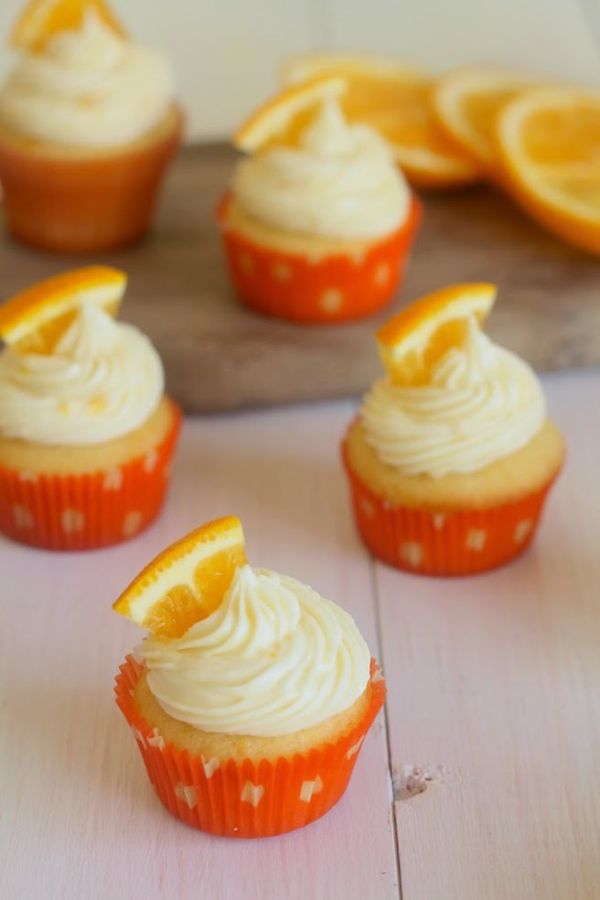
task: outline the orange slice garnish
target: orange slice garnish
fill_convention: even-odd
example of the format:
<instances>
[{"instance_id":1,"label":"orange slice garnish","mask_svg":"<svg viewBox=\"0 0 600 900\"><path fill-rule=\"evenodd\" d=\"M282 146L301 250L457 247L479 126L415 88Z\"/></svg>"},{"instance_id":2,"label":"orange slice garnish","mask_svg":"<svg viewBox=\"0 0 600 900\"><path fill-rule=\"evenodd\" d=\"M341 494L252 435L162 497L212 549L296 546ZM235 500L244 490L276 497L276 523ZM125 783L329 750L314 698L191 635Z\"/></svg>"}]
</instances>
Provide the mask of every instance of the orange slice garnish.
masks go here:
<instances>
[{"instance_id":1,"label":"orange slice garnish","mask_svg":"<svg viewBox=\"0 0 600 900\"><path fill-rule=\"evenodd\" d=\"M441 77L434 88L432 96L433 108L442 128L470 155L475 163L487 169L493 170L497 156L494 137L494 124L499 111L506 103L530 85L523 77L510 72L481 67L459 69Z\"/></svg>"},{"instance_id":2,"label":"orange slice garnish","mask_svg":"<svg viewBox=\"0 0 600 900\"><path fill-rule=\"evenodd\" d=\"M125 38L127 32L103 0L30 0L15 24L9 38L10 45L18 49L33 52L42 51L48 42L58 33L69 30L79 30L88 12L95 13L100 20L117 34Z\"/></svg>"},{"instance_id":3,"label":"orange slice garnish","mask_svg":"<svg viewBox=\"0 0 600 900\"><path fill-rule=\"evenodd\" d=\"M206 617L218 607L238 567L246 563L244 537L241 523L237 517L229 516L205 524L170 546L145 567L114 604L113 609L155 635L167 637L180 637L194 623Z\"/></svg>"},{"instance_id":4,"label":"orange slice garnish","mask_svg":"<svg viewBox=\"0 0 600 900\"><path fill-rule=\"evenodd\" d=\"M344 91L346 86L343 79L336 77L314 78L303 84L286 89L260 106L242 125L233 137L233 144L237 149L250 153L262 150L274 145L293 146L297 144L299 135L310 121L321 104L328 99L340 97Z\"/></svg>"},{"instance_id":5,"label":"orange slice garnish","mask_svg":"<svg viewBox=\"0 0 600 900\"><path fill-rule=\"evenodd\" d=\"M541 224L568 242L580 248L596 254L600 254L600 93L561 88L529 91L511 101L500 111L496 124L496 136L503 184L519 205Z\"/></svg>"},{"instance_id":6,"label":"orange slice garnish","mask_svg":"<svg viewBox=\"0 0 600 900\"><path fill-rule=\"evenodd\" d=\"M363 122L378 130L392 147L397 161L407 177L413 184L423 187L453 187L478 181L481 175L480 167L447 136L437 122L431 104L431 97L434 81L421 73L390 60L332 54L302 56L293 58L284 66L283 77L286 84L301 84L314 77L338 77L346 80L347 88L340 100L342 108L349 122Z\"/></svg>"},{"instance_id":7,"label":"orange slice garnish","mask_svg":"<svg viewBox=\"0 0 600 900\"><path fill-rule=\"evenodd\" d=\"M20 352L50 353L58 339L74 320L81 306L86 303L96 304L111 315L116 315L127 284L127 276L117 269L103 266L90 266L51 277L36 284L8 300L0 308L0 338L8 345Z\"/></svg>"},{"instance_id":8,"label":"orange slice garnish","mask_svg":"<svg viewBox=\"0 0 600 900\"><path fill-rule=\"evenodd\" d=\"M497 290L495 285L484 283L470 283L453 285L423 297L414 302L385 324L377 333L378 349L386 370L395 383L401 385L422 385L428 382L433 365L453 346L459 346L465 337L469 319L473 316L480 323L484 321L493 306Z\"/></svg>"}]
</instances>

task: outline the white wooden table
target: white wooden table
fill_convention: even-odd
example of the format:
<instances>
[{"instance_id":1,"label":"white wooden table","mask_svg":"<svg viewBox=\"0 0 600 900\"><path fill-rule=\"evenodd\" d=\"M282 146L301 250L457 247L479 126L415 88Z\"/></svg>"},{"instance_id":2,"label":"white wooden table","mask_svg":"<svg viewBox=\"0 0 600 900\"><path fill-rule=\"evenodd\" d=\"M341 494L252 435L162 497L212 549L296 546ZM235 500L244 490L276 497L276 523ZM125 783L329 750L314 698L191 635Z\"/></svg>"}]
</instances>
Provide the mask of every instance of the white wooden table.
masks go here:
<instances>
[{"instance_id":1,"label":"white wooden table","mask_svg":"<svg viewBox=\"0 0 600 900\"><path fill-rule=\"evenodd\" d=\"M240 900L347 900L544 900L597 900L600 896L600 418L600 372L546 378L550 407L569 440L569 463L552 496L537 545L525 558L495 573L466 580L432 580L402 574L372 563L354 535L337 443L354 406L348 402L186 422L169 503L161 520L139 539L112 550L73 556L32 551L1 541L2 615L1 681L2 865L0 896L5 900ZM112 680L123 655L141 638L137 629L111 612L111 603L124 584L162 547L201 522L231 511L243 517L252 562L304 579L351 611L386 670L390 701L368 737L346 797L328 816L298 833L256 842L217 839L192 831L169 816L152 793L131 735L113 701Z\"/></svg>"}]
</instances>

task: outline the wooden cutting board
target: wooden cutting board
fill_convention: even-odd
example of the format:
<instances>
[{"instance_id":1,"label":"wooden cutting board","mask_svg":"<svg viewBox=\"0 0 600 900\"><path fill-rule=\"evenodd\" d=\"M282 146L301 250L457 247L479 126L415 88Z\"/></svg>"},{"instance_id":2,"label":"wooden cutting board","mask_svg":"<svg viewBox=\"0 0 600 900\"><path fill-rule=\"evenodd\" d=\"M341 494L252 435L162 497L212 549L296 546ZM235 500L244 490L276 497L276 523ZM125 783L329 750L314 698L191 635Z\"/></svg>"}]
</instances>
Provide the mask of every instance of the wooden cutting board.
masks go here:
<instances>
[{"instance_id":1,"label":"wooden cutting board","mask_svg":"<svg viewBox=\"0 0 600 900\"><path fill-rule=\"evenodd\" d=\"M213 211L227 184L236 154L223 144L184 149L174 166L166 184L154 233L139 246L101 259L126 270L131 278L122 317L139 325L152 339L164 359L169 389L189 412L261 406L360 394L380 371L373 339L374 329L405 302L452 282L483 280L497 282L500 296L488 326L489 335L524 357L540 371L600 364L600 262L559 243L527 220L510 203L487 188L423 196L424 216L402 288L391 306L377 316L355 324L313 327L293 325L252 314L239 305L228 282ZM20 246L7 237L0 242L1 295L6 297L38 279L63 269L97 260L41 254Z\"/></svg>"}]
</instances>

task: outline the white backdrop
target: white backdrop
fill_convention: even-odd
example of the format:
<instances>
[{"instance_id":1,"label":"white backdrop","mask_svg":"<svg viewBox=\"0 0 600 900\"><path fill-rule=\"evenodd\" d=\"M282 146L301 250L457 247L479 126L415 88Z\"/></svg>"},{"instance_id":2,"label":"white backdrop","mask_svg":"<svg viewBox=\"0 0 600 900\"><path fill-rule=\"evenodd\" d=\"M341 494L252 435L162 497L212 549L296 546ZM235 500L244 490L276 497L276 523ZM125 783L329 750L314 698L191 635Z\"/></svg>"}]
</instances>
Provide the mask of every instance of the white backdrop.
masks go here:
<instances>
[{"instance_id":1,"label":"white backdrop","mask_svg":"<svg viewBox=\"0 0 600 900\"><path fill-rule=\"evenodd\" d=\"M276 87L278 66L289 53L324 48L385 53L434 70L468 62L482 61L525 68L539 73L600 86L600 0L294 0L135 0L114 0L113 6L136 39L164 47L175 65L180 92L189 116L189 138L193 140L226 137L250 108ZM0 34L5 36L23 4L23 0L0 0ZM0 51L0 75L10 65L10 52L4 45Z\"/></svg>"}]
</instances>

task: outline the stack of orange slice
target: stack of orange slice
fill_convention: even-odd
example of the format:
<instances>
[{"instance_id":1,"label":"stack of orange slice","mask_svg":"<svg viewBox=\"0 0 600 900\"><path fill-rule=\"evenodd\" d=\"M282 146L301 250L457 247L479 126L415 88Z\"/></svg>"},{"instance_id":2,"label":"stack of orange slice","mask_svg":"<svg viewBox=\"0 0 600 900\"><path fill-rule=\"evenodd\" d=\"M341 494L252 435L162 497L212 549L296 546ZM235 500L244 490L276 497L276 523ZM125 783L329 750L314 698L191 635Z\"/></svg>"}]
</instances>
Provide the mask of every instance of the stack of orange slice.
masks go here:
<instances>
[{"instance_id":1,"label":"stack of orange slice","mask_svg":"<svg viewBox=\"0 0 600 900\"><path fill-rule=\"evenodd\" d=\"M532 79L515 73L486 67L461 68L434 79L392 61L332 54L293 57L284 68L283 77L287 85L305 86L316 78L342 79L347 85L339 100L348 120L366 122L378 130L388 140L405 175L416 187L447 188L462 186L486 178L502 188L526 211L543 226L571 244L592 253L600 253L600 93L565 87L543 88Z\"/></svg>"}]
</instances>

